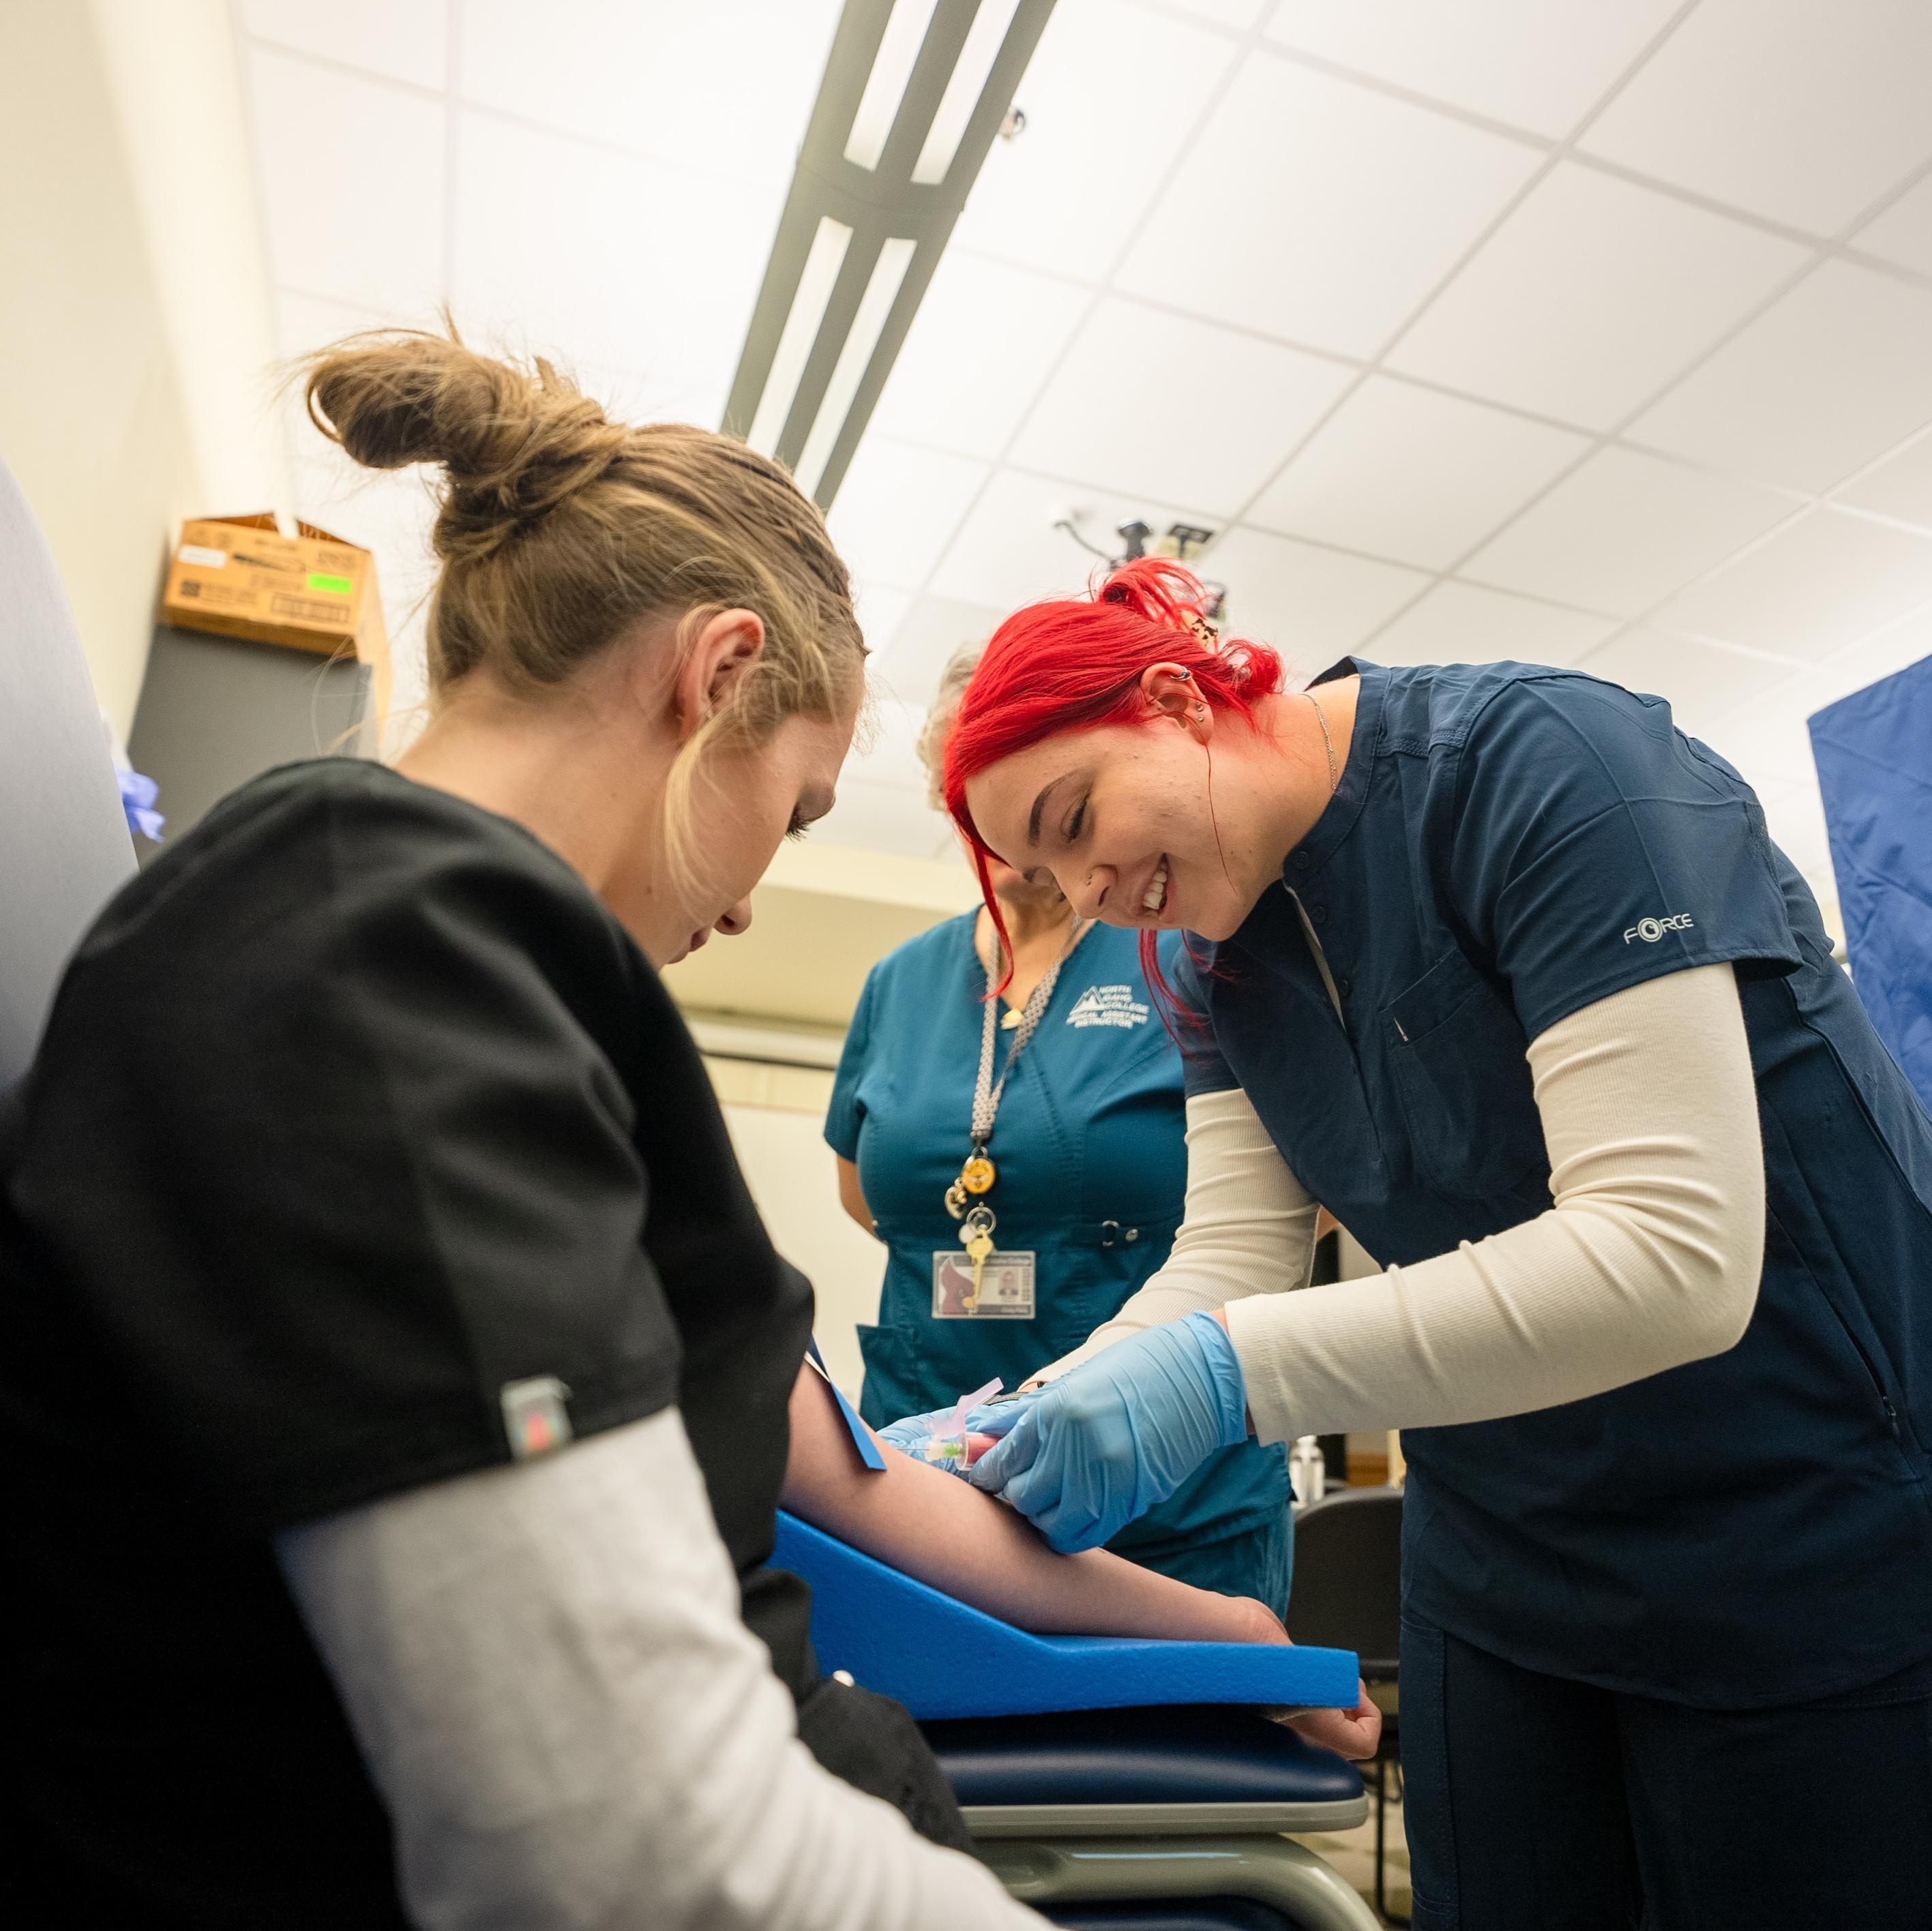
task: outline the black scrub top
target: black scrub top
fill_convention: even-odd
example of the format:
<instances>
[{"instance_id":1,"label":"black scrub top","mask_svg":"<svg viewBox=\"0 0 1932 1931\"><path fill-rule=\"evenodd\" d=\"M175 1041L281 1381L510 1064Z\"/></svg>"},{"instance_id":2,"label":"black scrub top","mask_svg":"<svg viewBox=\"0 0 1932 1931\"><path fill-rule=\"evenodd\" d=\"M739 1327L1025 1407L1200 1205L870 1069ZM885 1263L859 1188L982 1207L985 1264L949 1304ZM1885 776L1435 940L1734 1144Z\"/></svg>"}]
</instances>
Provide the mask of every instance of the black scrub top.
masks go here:
<instances>
[{"instance_id":1,"label":"black scrub top","mask_svg":"<svg viewBox=\"0 0 1932 1931\"><path fill-rule=\"evenodd\" d=\"M1538 1671L1708 1708L1786 1705L1867 1685L1932 1656L1932 1122L1880 1042L1830 951L1811 894L1772 843L1750 787L1720 757L1674 729L1667 705L1577 673L1510 664L1388 669L1346 659L1325 676L1360 673L1355 728L1337 790L1270 889L1229 941L1196 946L1180 977L1208 1031L1183 1030L1190 1093L1242 1087L1293 1171L1382 1264L1408 1264L1502 1231L1549 1208L1551 1175L1526 1055L1528 1041L1580 1009L1655 976L1722 961L1736 970L1756 1084L1768 1198L1763 1269L1754 1318L1735 1348L1584 1400L1479 1424L1406 1431L1405 1604L1471 1644Z\"/></svg>"},{"instance_id":2,"label":"black scrub top","mask_svg":"<svg viewBox=\"0 0 1932 1931\"><path fill-rule=\"evenodd\" d=\"M326 1672L280 1577L271 1538L290 1526L510 1459L520 1385L554 1379L576 1438L680 1406L742 1589L744 1614L804 1708L821 1708L804 1584L766 1567L788 1444L787 1400L809 1335L809 1285L776 1255L749 1201L698 1054L655 973L575 872L518 826L374 765L337 759L278 770L237 793L118 895L80 947L29 1075L0 1107L0 1698L10 1735L0 1800L0 1900L13 1924L346 1927L400 1924L387 1825ZM868 1699L842 1692L832 1726L848 1753L889 1758L905 1743L895 1705L867 1743Z\"/></svg>"}]
</instances>

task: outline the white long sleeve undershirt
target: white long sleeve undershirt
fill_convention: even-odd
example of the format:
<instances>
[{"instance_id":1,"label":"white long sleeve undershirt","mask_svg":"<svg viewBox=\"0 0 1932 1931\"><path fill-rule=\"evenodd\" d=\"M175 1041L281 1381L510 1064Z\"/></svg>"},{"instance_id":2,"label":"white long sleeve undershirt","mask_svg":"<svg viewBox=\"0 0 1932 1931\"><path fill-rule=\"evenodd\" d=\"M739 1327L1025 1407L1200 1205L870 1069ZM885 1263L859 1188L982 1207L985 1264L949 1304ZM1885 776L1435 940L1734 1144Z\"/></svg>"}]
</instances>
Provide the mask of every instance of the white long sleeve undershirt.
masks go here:
<instances>
[{"instance_id":1,"label":"white long sleeve undershirt","mask_svg":"<svg viewBox=\"0 0 1932 1931\"><path fill-rule=\"evenodd\" d=\"M413 1922L429 1931L1039 1931L1040 1924L976 1861L918 1838L898 1811L824 1771L796 1737L791 1699L739 1614L738 1589L680 1417L669 1410L536 1459L417 1489L284 1534L276 1545L285 1576L335 1681L394 1829L401 1887Z\"/></svg>"},{"instance_id":2,"label":"white long sleeve undershirt","mask_svg":"<svg viewBox=\"0 0 1932 1931\"><path fill-rule=\"evenodd\" d=\"M1107 1324L1035 1378L1052 1379L1129 1333L1198 1310L1224 1307L1258 1438L1272 1443L1300 1435L1478 1422L1575 1401L1729 1348L1742 1336L1755 1306L1762 1262L1765 1205L1762 1146L1748 1045L1732 969L1720 964L1668 974L1610 996L1556 1024L1529 1045L1528 1056L1551 1168L1552 1208L1523 1224L1418 1264L1332 1285L1308 1287L1317 1207L1276 1150L1248 1096L1236 1090L1190 1099L1185 1216L1168 1261Z\"/></svg>"}]
</instances>

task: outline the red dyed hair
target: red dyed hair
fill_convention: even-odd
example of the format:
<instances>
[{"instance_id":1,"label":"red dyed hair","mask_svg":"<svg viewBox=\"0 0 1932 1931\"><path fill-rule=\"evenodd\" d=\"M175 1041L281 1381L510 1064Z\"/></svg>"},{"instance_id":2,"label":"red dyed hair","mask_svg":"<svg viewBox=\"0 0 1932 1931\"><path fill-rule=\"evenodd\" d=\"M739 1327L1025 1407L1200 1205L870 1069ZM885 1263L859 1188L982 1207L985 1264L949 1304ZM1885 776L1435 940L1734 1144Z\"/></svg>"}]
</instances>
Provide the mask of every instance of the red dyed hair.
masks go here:
<instances>
[{"instance_id":1,"label":"red dyed hair","mask_svg":"<svg viewBox=\"0 0 1932 1931\"><path fill-rule=\"evenodd\" d=\"M1217 638L1205 617L1212 600L1194 574L1177 561L1144 557L1118 568L1085 598L1041 601L1013 613L994 632L964 694L947 746L943 782L946 808L970 844L985 900L1012 970L1012 949L987 868L992 853L975 826L964 797L968 781L992 765L1048 737L1110 725L1153 721L1139 680L1149 667L1167 662L1186 670L1202 703L1250 721L1258 700L1278 688L1282 667L1277 653L1263 644ZM1145 929L1138 936L1143 973L1170 1009L1176 1002L1158 961L1156 932Z\"/></svg>"}]
</instances>

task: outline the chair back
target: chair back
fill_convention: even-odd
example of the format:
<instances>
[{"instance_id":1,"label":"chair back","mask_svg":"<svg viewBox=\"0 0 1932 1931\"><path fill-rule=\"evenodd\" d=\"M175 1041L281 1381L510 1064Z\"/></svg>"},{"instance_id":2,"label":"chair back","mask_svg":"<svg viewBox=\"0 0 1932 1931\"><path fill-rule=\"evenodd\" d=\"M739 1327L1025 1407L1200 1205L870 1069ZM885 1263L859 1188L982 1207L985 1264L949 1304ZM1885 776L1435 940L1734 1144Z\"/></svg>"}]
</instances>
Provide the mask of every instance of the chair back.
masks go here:
<instances>
[{"instance_id":1,"label":"chair back","mask_svg":"<svg viewBox=\"0 0 1932 1931\"><path fill-rule=\"evenodd\" d=\"M42 532L14 476L0 463L0 1093L16 1081L31 1059L62 968L90 922L136 867L108 741L70 607Z\"/></svg>"},{"instance_id":2,"label":"chair back","mask_svg":"<svg viewBox=\"0 0 1932 1931\"><path fill-rule=\"evenodd\" d=\"M1402 1494L1395 1488L1365 1488L1336 1492L1300 1512L1295 1519L1293 1576L1287 1625L1295 1642L1354 1650L1360 1657L1363 1677L1370 1682L1391 1680L1396 1675L1400 1612L1400 1555Z\"/></svg>"}]
</instances>

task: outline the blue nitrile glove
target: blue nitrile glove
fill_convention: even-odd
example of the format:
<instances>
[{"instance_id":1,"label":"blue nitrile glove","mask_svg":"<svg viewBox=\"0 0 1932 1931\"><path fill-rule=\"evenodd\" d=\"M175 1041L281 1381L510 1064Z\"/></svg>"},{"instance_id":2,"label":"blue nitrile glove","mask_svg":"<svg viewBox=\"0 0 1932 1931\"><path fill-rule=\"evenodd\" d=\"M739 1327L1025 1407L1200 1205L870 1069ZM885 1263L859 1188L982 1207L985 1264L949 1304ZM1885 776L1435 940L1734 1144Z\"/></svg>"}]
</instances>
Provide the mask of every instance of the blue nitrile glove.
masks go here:
<instances>
[{"instance_id":1,"label":"blue nitrile glove","mask_svg":"<svg viewBox=\"0 0 1932 1931\"><path fill-rule=\"evenodd\" d=\"M955 1418L956 1403L934 1411L903 1417L877 1431L878 1440L916 1461L925 1459L925 1444L937 1430L951 1430ZM969 1432L999 1435L1041 1390L1033 1390L1023 1396L1009 1396L999 1402L985 1405L970 1411L966 1422ZM955 1465L943 1465L963 1477L968 1471Z\"/></svg>"},{"instance_id":2,"label":"blue nitrile glove","mask_svg":"<svg viewBox=\"0 0 1932 1931\"><path fill-rule=\"evenodd\" d=\"M1214 1452L1246 1439L1245 1382L1227 1333L1210 1315L1198 1312L1142 1331L1114 1344L1046 1387L1008 1421L1010 1410L993 1408L994 1423L982 1431L1002 1435L968 1472L973 1485L1000 1495L1032 1520L1054 1547L1066 1553L1104 1544L1130 1522L1174 1493Z\"/></svg>"},{"instance_id":3,"label":"blue nitrile glove","mask_svg":"<svg viewBox=\"0 0 1932 1931\"><path fill-rule=\"evenodd\" d=\"M924 1444L938 1427L951 1425L955 1406L950 1404L939 1410L902 1417L875 1431L878 1441L916 1459L923 1459Z\"/></svg>"}]
</instances>

